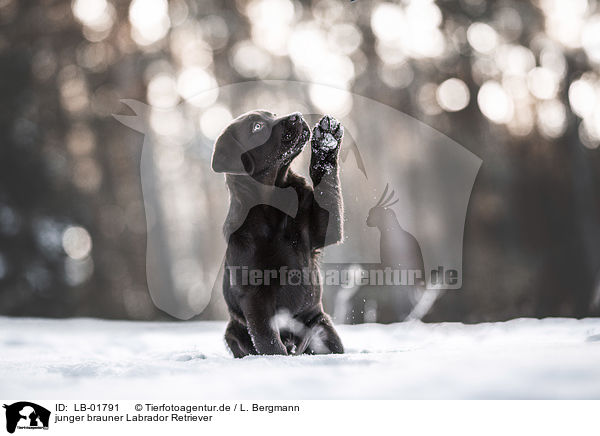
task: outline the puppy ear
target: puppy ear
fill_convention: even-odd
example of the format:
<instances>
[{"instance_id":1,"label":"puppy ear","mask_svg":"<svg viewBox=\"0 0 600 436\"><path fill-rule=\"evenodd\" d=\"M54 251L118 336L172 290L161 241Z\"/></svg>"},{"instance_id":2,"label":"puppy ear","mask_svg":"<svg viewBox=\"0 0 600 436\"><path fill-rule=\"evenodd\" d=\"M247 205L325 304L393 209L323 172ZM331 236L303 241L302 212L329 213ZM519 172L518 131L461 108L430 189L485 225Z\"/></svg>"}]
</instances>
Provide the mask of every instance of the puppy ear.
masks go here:
<instances>
[{"instance_id":1,"label":"puppy ear","mask_svg":"<svg viewBox=\"0 0 600 436\"><path fill-rule=\"evenodd\" d=\"M212 159L212 170L219 173L238 174L248 174L242 162L242 155L245 151L230 131L226 130L218 137L215 143Z\"/></svg>"}]
</instances>

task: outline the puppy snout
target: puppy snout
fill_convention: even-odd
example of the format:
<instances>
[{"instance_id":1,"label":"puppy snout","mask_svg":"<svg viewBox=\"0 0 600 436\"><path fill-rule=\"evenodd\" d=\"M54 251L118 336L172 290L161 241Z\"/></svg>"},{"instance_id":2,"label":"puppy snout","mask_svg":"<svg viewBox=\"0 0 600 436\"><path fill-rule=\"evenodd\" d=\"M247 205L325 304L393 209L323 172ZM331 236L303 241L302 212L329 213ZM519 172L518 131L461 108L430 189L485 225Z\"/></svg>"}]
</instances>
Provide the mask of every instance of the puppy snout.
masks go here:
<instances>
[{"instance_id":1,"label":"puppy snout","mask_svg":"<svg viewBox=\"0 0 600 436\"><path fill-rule=\"evenodd\" d=\"M282 127L282 141L287 145L295 147L298 146L304 146L310 136L310 131L301 113L299 112L295 112L283 117L281 125Z\"/></svg>"}]
</instances>

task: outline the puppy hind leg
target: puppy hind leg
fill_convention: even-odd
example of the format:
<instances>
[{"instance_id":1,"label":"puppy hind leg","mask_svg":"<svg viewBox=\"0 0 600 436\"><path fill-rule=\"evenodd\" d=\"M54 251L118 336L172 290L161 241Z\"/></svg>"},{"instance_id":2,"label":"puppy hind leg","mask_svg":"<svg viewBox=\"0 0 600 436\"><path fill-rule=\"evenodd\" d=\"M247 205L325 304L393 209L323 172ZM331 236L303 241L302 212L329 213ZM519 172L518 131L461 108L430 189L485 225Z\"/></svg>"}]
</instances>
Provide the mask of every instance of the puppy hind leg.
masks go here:
<instances>
[{"instance_id":1,"label":"puppy hind leg","mask_svg":"<svg viewBox=\"0 0 600 436\"><path fill-rule=\"evenodd\" d=\"M304 353L309 354L340 354L344 353L343 345L336 331L330 318L326 314L322 313L308 326L308 333L305 338L301 347L305 348Z\"/></svg>"},{"instance_id":2,"label":"puppy hind leg","mask_svg":"<svg viewBox=\"0 0 600 436\"><path fill-rule=\"evenodd\" d=\"M255 348L260 355L288 355L288 350L282 341L278 331L269 325L271 320L267 319L250 320L249 325L249 332Z\"/></svg>"},{"instance_id":3,"label":"puppy hind leg","mask_svg":"<svg viewBox=\"0 0 600 436\"><path fill-rule=\"evenodd\" d=\"M275 321L275 308L273 302L267 294L256 292L253 294L248 291L247 297L241 300L241 307L248 326L248 332L256 350L261 355L288 355L288 350L281 340L279 329Z\"/></svg>"},{"instance_id":4,"label":"puppy hind leg","mask_svg":"<svg viewBox=\"0 0 600 436\"><path fill-rule=\"evenodd\" d=\"M256 355L257 353L250 336L245 326L235 320L231 320L228 325L225 334L225 339L228 346L235 358L240 358L249 355Z\"/></svg>"}]
</instances>

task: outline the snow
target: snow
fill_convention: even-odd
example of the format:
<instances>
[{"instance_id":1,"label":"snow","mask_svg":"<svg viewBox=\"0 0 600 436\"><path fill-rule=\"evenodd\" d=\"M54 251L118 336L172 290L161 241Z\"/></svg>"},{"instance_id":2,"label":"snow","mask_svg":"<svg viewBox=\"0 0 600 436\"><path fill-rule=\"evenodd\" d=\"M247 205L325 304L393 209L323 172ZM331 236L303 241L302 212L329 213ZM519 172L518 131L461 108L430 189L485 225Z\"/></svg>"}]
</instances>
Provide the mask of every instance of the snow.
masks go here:
<instances>
[{"instance_id":1,"label":"snow","mask_svg":"<svg viewBox=\"0 0 600 436\"><path fill-rule=\"evenodd\" d=\"M389 325L368 324L336 326L348 352L343 355L311 356L253 356L238 360L231 358L222 339L225 326L224 322L137 322L84 319L59 320L10 318L0 317L0 398L36 399L296 399L425 398L429 399L476 398L600 398L600 319L518 319L506 322L465 325L457 323L427 324L414 321Z\"/></svg>"}]
</instances>

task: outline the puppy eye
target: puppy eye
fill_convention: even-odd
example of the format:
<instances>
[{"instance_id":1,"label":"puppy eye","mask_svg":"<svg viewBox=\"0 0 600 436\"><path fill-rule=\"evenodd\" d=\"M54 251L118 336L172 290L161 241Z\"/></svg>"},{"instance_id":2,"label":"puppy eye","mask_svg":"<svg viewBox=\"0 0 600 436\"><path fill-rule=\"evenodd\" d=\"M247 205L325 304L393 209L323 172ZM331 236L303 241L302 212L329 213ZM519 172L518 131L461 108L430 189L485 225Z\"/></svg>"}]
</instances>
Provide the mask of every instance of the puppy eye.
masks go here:
<instances>
[{"instance_id":1,"label":"puppy eye","mask_svg":"<svg viewBox=\"0 0 600 436\"><path fill-rule=\"evenodd\" d=\"M262 129L263 125L263 123L259 122L257 122L253 124L252 129L252 133L256 132Z\"/></svg>"}]
</instances>

